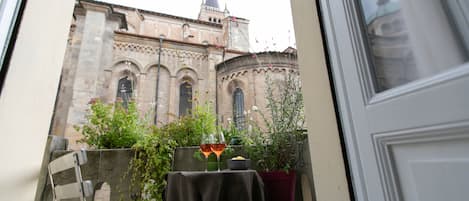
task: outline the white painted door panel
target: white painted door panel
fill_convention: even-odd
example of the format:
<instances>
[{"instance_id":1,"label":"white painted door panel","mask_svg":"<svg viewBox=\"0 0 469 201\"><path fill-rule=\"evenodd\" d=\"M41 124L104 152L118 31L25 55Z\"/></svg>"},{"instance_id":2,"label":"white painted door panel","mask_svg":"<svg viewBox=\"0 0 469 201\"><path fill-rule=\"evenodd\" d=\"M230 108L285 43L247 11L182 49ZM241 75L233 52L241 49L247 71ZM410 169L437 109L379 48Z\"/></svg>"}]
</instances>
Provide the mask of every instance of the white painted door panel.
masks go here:
<instances>
[{"instance_id":1,"label":"white painted door panel","mask_svg":"<svg viewBox=\"0 0 469 201\"><path fill-rule=\"evenodd\" d=\"M453 9L459 7L464 11L469 4L459 0L442 1L438 0L341 0L333 1L321 0L322 19L328 50L348 157L351 168L352 180L357 201L469 201L469 56L465 42L469 37L466 27L456 27L467 22L453 16L466 16Z\"/></svg>"},{"instance_id":2,"label":"white painted door panel","mask_svg":"<svg viewBox=\"0 0 469 201\"><path fill-rule=\"evenodd\" d=\"M423 143L414 143L397 145L393 147L393 153L397 165L396 170L399 182L404 200L414 200L437 201L445 200L458 201L467 201L469 197L469 191L467 190L469 183L469 161L467 155L469 152L469 139L461 140L445 140Z\"/></svg>"}]
</instances>

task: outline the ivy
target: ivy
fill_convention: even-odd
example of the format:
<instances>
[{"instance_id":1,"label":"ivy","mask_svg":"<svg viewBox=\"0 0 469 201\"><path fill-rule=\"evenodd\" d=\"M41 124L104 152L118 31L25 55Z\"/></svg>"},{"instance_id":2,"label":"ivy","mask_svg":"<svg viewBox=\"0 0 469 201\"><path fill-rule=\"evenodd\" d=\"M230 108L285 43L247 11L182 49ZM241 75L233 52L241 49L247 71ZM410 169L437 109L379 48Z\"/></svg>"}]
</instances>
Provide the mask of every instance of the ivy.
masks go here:
<instances>
[{"instance_id":1,"label":"ivy","mask_svg":"<svg viewBox=\"0 0 469 201\"><path fill-rule=\"evenodd\" d=\"M165 176L171 169L171 164L173 157L174 150L177 146L176 141L171 138L168 132L167 133L156 127L152 127L153 132L151 134L144 136L144 138L136 143L132 148L135 150L135 154L129 165L129 169L132 174L131 182L133 187L137 187L139 190L139 195L138 200L144 201L148 200L157 201L163 200L161 196L167 183L166 184Z\"/></svg>"}]
</instances>

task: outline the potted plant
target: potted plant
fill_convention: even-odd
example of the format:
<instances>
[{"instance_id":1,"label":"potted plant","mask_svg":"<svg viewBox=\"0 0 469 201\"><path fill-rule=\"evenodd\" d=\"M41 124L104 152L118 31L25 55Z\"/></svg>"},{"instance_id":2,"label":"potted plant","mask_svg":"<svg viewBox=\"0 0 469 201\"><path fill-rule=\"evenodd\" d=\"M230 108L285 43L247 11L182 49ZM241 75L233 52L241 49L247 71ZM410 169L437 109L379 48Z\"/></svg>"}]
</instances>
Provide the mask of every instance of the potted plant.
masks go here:
<instances>
[{"instance_id":1,"label":"potted plant","mask_svg":"<svg viewBox=\"0 0 469 201\"><path fill-rule=\"evenodd\" d=\"M103 103L100 99L94 98L89 101L90 106L86 116L86 122L80 125L74 125L75 129L83 135L82 139L78 142L85 144L89 148L88 157L90 161L84 169L85 171L84 175L88 176L96 182L107 182L111 188L111 200L132 200L131 195L138 194L139 189L130 188L134 182L132 178L125 176L129 172L128 165L136 161L136 156L141 155L142 150L141 148L145 142L160 140L157 142L162 142L164 138L154 134L148 121L140 117L136 103L132 101L125 105L121 102L109 103ZM171 161L171 156L162 152L160 153L161 161ZM163 174L163 169L156 174ZM165 142L163 144L170 144Z\"/></svg>"},{"instance_id":2,"label":"potted plant","mask_svg":"<svg viewBox=\"0 0 469 201\"><path fill-rule=\"evenodd\" d=\"M243 141L245 151L248 153L251 160L255 161L258 170L265 183L267 200L280 200L284 201L289 200L293 201L294 199L296 177L295 174L295 168L299 160L298 153L299 146L306 138L306 134L304 131L304 114L303 99L300 82L298 76L294 74L289 74L284 79L274 82L269 76L266 80L266 95L267 103L265 112L260 111L255 105L252 109L253 111L259 113L265 124L265 129L260 129L253 121L249 121L247 125L254 126L244 137Z\"/></svg>"},{"instance_id":3,"label":"potted plant","mask_svg":"<svg viewBox=\"0 0 469 201\"><path fill-rule=\"evenodd\" d=\"M93 149L105 149L126 148L130 148L139 140L143 137L144 133L148 133L148 124L140 118L136 104L133 102L128 103L126 108L122 104L118 102L115 104L107 104L103 103L98 99L93 99L89 101L90 109L86 117L87 121L84 125L77 125L73 127L84 136L77 142L85 143Z\"/></svg>"},{"instance_id":4,"label":"potted plant","mask_svg":"<svg viewBox=\"0 0 469 201\"><path fill-rule=\"evenodd\" d=\"M241 130L237 128L236 127L234 123L233 124L230 118L228 118L228 126L226 127L222 127L220 128L221 130L224 134L226 139L230 146L231 145L241 145L241 137L243 131L244 133L244 130Z\"/></svg>"}]
</instances>

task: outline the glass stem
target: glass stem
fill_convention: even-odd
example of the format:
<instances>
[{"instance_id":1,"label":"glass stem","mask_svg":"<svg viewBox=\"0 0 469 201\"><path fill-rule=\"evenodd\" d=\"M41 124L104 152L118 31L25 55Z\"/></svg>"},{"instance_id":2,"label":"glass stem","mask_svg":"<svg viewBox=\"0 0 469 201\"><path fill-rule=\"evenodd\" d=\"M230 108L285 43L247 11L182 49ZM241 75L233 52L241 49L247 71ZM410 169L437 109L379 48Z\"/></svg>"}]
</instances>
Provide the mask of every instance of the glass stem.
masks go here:
<instances>
[{"instance_id":1,"label":"glass stem","mask_svg":"<svg viewBox=\"0 0 469 201\"><path fill-rule=\"evenodd\" d=\"M208 167L207 169L208 165L208 157L205 157L206 161L205 159L206 163L205 168L205 172L208 172Z\"/></svg>"},{"instance_id":2,"label":"glass stem","mask_svg":"<svg viewBox=\"0 0 469 201\"><path fill-rule=\"evenodd\" d=\"M218 168L218 172L220 172L220 156L217 155L217 160Z\"/></svg>"}]
</instances>

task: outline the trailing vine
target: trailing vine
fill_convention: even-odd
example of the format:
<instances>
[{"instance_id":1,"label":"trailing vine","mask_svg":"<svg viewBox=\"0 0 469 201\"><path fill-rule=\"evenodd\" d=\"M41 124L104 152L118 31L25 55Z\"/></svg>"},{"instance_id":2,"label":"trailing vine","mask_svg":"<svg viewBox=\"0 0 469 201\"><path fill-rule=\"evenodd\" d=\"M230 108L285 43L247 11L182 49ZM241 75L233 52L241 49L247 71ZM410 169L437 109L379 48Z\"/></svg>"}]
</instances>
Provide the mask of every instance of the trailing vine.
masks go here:
<instances>
[{"instance_id":1,"label":"trailing vine","mask_svg":"<svg viewBox=\"0 0 469 201\"><path fill-rule=\"evenodd\" d=\"M102 103L99 99L92 99L90 102L90 110L86 117L88 121L83 125L75 126L76 130L82 133L84 137L79 141L87 144L92 148L100 149L105 148L132 148L134 151L134 156L130 161L128 170L123 179L130 176L131 184L130 192L137 192L132 198L141 201L161 201L166 184L165 175L171 170L171 166L175 149L179 146L195 146L200 144L201 136L205 133L212 133L216 131L216 118L214 113L213 106L210 102L200 104L195 97L195 106L189 115L167 124L159 128L153 125L140 116L135 102L129 102L125 108L121 103L109 104Z\"/></svg>"},{"instance_id":2,"label":"trailing vine","mask_svg":"<svg viewBox=\"0 0 469 201\"><path fill-rule=\"evenodd\" d=\"M173 157L174 149L178 146L175 140L171 139L168 132L167 133L156 127L152 127L153 132L151 134L147 135L141 140L136 143L132 148L135 150L135 154L129 165L129 170L132 174L131 183L132 187L137 187L139 193L137 200L145 201L147 200L158 201L162 200L162 195L166 186L165 176L171 169L171 164Z\"/></svg>"},{"instance_id":3,"label":"trailing vine","mask_svg":"<svg viewBox=\"0 0 469 201\"><path fill-rule=\"evenodd\" d=\"M208 102L202 105L197 102L195 106L191 111L191 115L185 116L173 122L167 124L159 128L153 126L150 134L146 135L132 147L135 151L135 155L129 165L129 170L132 176L131 181L131 185L139 192L136 199L140 201L161 201L167 182L164 177L171 169L171 164L176 147L187 146L194 146L199 145L203 133L207 133L214 132L216 128L215 124L216 120L214 113L212 109L213 106Z\"/></svg>"}]
</instances>

